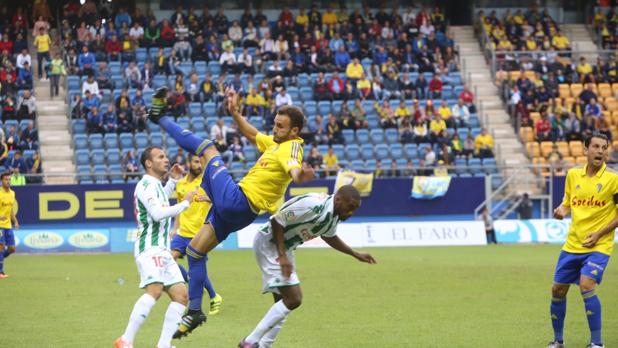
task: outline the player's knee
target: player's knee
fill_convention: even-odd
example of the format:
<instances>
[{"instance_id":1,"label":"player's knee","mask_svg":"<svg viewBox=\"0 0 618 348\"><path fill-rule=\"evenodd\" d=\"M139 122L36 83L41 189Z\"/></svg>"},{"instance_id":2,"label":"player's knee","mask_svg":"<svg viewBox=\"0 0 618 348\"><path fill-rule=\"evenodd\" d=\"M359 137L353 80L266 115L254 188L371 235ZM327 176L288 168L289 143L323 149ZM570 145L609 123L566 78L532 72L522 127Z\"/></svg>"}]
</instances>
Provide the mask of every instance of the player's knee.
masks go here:
<instances>
[{"instance_id":1,"label":"player's knee","mask_svg":"<svg viewBox=\"0 0 618 348\"><path fill-rule=\"evenodd\" d=\"M554 284L552 287L552 297L557 298L563 298L567 295L569 287L568 285L560 284Z\"/></svg>"},{"instance_id":2,"label":"player's knee","mask_svg":"<svg viewBox=\"0 0 618 348\"><path fill-rule=\"evenodd\" d=\"M591 291L595 289L597 285L596 281L593 279L586 277L581 277L580 282L580 290L582 293Z\"/></svg>"},{"instance_id":3,"label":"player's knee","mask_svg":"<svg viewBox=\"0 0 618 348\"><path fill-rule=\"evenodd\" d=\"M175 293L172 299L174 301L186 306L188 303L188 295L186 291L182 292Z\"/></svg>"},{"instance_id":4,"label":"player's knee","mask_svg":"<svg viewBox=\"0 0 618 348\"><path fill-rule=\"evenodd\" d=\"M294 310L301 306L302 302L302 297L299 293L298 295L290 296L286 298L282 299L286 307L290 310Z\"/></svg>"},{"instance_id":5,"label":"player's knee","mask_svg":"<svg viewBox=\"0 0 618 348\"><path fill-rule=\"evenodd\" d=\"M161 296L164 290L163 285L161 284L151 284L146 288L146 292L156 300L158 300Z\"/></svg>"}]
</instances>

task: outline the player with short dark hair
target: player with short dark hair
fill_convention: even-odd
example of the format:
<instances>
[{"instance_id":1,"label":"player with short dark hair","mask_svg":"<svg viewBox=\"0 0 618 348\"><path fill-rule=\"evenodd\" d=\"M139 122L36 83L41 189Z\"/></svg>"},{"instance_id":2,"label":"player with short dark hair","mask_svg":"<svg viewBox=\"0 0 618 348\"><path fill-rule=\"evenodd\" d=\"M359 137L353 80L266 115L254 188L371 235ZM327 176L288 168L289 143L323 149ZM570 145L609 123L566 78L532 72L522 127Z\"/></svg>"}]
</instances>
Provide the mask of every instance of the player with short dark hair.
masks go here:
<instances>
[{"instance_id":1,"label":"player with short dark hair","mask_svg":"<svg viewBox=\"0 0 618 348\"><path fill-rule=\"evenodd\" d=\"M574 167L569 170L566 177L564 198L562 204L554 210L554 217L561 220L570 213L572 218L566 241L559 256L555 272L550 311L554 333L554 340L548 344L548 348L564 348L563 332L566 313L567 293L571 284L578 284L584 302L591 338L588 348L604 348L601 332L602 325L601 304L595 292L597 285L600 284L614 246L614 231L618 226L618 174L606 167L605 159L608 154L609 140L604 134L596 133L584 141L584 152L587 157L587 164L583 167Z\"/></svg>"},{"instance_id":2,"label":"player with short dark hair","mask_svg":"<svg viewBox=\"0 0 618 348\"><path fill-rule=\"evenodd\" d=\"M16 216L17 210L17 202L15 196L15 192L10 188L11 172L5 172L0 175L2 188L0 190L0 279L8 278L8 275L4 271L4 260L10 256L11 254L16 252L15 240L13 228L19 229L19 223Z\"/></svg>"},{"instance_id":3,"label":"player with short dark hair","mask_svg":"<svg viewBox=\"0 0 618 348\"><path fill-rule=\"evenodd\" d=\"M134 196L136 219L138 223L138 232L134 250L135 261L140 275L140 287L146 291L134 305L128 324L123 335L114 342L115 348L131 348L136 334L163 292L167 293L171 300L166 312L162 331L157 346L161 348L170 348L173 335L184 312L187 301L187 289L179 268L170 252L170 236L171 218L177 215L189 207L197 191L189 192L182 201L173 206L169 206L169 195L174 191L177 181L181 178L182 170L178 163L172 167L167 184L163 187L162 182L168 174L170 162L164 151L158 147L152 146L145 149L140 159L146 173L136 185Z\"/></svg>"},{"instance_id":4,"label":"player with short dark hair","mask_svg":"<svg viewBox=\"0 0 618 348\"><path fill-rule=\"evenodd\" d=\"M375 264L376 260L368 253L355 251L351 248L336 235L338 223L347 220L361 205L360 193L351 185L344 185L333 195L311 193L296 197L286 202L277 213L270 217L270 221L261 227L255 237L253 246L257 262L262 274L263 293L272 292L275 303L251 333L239 343L239 348L267 348L272 346L278 333L291 311L299 307L302 301L302 296L299 279L295 270L294 251L300 244L320 236L331 247L341 252L353 256L359 261Z\"/></svg>"},{"instance_id":5,"label":"player with short dark hair","mask_svg":"<svg viewBox=\"0 0 618 348\"><path fill-rule=\"evenodd\" d=\"M187 175L178 182L176 186L176 194L178 202L183 200L186 194L193 191L198 190L196 196L188 209L176 216L174 224L171 233L171 253L175 260L183 257L186 253L186 248L192 239L204 223L204 219L211 207L211 202L204 190L200 186L202 179L203 165L200 157L194 154L188 153L186 161L186 166L188 170ZM221 296L217 294L206 272L204 287L208 292L210 300L210 306L209 315L214 315L219 314L223 300ZM179 264L184 279L188 282L188 278L187 273L183 266ZM208 258L207 254L204 258L206 264Z\"/></svg>"},{"instance_id":6,"label":"player with short dark hair","mask_svg":"<svg viewBox=\"0 0 618 348\"><path fill-rule=\"evenodd\" d=\"M295 107L281 108L275 117L272 136L266 135L260 132L243 117L239 110L238 94L232 90L227 90L225 102L228 109L232 114L240 132L263 153L257 162L243 179L237 184L228 171L212 140L199 138L174 122L173 118L166 116L168 89L163 87L157 90L153 98L149 116L150 121L157 123L184 149L201 157L206 165L201 185L212 201L212 206L201 229L192 240L186 251L190 268L189 275L189 308L174 337L182 337L207 320L202 310L203 285L206 272L204 257L230 234L251 224L261 211L275 213L279 207L281 201L290 182L303 183L313 179L315 175L313 168L302 163L303 157L302 140L299 135L304 123L302 111Z\"/></svg>"}]
</instances>

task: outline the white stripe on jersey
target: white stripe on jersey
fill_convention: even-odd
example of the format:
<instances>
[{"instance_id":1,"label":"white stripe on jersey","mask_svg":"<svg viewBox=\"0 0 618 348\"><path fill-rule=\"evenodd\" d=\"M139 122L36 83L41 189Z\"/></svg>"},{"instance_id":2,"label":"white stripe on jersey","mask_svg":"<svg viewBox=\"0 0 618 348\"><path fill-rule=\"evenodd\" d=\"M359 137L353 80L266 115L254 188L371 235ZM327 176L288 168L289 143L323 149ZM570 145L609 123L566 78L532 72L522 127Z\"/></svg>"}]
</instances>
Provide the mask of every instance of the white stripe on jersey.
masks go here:
<instances>
[{"instance_id":1,"label":"white stripe on jersey","mask_svg":"<svg viewBox=\"0 0 618 348\"><path fill-rule=\"evenodd\" d=\"M148 175L144 175L135 188L134 198L136 218L138 225L138 233L134 248L134 253L135 257L152 248L169 249L169 233L171 225L171 218L167 218L156 222L148 211L148 207L157 206L169 206L169 198L165 192L159 179Z\"/></svg>"}]
</instances>

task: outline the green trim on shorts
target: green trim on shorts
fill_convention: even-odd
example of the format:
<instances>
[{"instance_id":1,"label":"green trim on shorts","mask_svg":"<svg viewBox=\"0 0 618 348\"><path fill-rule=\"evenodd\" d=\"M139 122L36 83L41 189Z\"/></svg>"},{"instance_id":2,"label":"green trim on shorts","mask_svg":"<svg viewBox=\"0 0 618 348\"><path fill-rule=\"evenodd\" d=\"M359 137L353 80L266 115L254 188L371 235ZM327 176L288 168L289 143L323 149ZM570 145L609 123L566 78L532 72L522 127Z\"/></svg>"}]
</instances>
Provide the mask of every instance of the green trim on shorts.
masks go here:
<instances>
[{"instance_id":1,"label":"green trim on shorts","mask_svg":"<svg viewBox=\"0 0 618 348\"><path fill-rule=\"evenodd\" d=\"M164 284L164 288L167 289L168 289L174 286L175 285L179 284L183 283L181 284L186 284L186 282L184 281L178 281L180 282L175 282L171 284L167 285Z\"/></svg>"},{"instance_id":2,"label":"green trim on shorts","mask_svg":"<svg viewBox=\"0 0 618 348\"><path fill-rule=\"evenodd\" d=\"M164 285L163 282L155 280L145 284L145 285L139 288L144 289L148 286L152 284L159 283L163 285Z\"/></svg>"}]
</instances>

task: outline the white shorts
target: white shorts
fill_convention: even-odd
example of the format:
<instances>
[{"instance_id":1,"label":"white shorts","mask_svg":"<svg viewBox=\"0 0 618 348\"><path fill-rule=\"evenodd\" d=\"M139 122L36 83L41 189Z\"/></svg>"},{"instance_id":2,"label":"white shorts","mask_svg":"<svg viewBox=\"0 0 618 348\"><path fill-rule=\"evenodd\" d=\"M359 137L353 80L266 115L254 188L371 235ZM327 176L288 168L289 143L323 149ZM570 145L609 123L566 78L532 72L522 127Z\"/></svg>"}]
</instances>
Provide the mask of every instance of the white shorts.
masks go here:
<instances>
[{"instance_id":1,"label":"white shorts","mask_svg":"<svg viewBox=\"0 0 618 348\"><path fill-rule=\"evenodd\" d=\"M293 267L293 270L289 279L284 279L280 265L277 260L279 255L275 244L269 240L273 237L259 232L255 235L253 247L257 262L262 274L262 293L270 292L280 294L279 287L291 286L300 284L296 269L294 253L289 250L286 254Z\"/></svg>"},{"instance_id":2,"label":"white shorts","mask_svg":"<svg viewBox=\"0 0 618 348\"><path fill-rule=\"evenodd\" d=\"M185 283L178 265L169 251L164 249L152 249L145 251L135 259L140 277L140 288L144 288L148 285L154 283L161 283L166 287L168 287L178 283Z\"/></svg>"}]
</instances>

